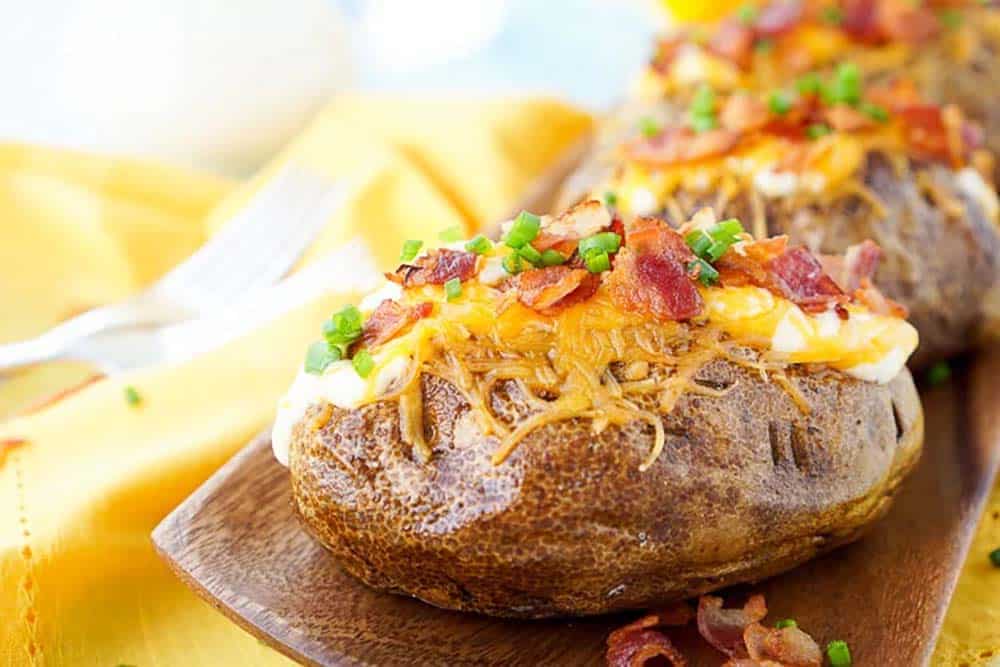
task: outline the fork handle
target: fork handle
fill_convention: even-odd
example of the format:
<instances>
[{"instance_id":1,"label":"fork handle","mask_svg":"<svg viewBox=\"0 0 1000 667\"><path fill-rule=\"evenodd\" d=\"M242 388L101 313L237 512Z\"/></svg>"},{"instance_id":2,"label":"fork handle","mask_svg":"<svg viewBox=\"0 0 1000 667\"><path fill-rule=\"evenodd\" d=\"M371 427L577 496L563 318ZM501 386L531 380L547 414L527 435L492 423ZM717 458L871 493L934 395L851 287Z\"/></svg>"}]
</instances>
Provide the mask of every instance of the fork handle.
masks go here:
<instances>
[{"instance_id":1,"label":"fork handle","mask_svg":"<svg viewBox=\"0 0 1000 667\"><path fill-rule=\"evenodd\" d=\"M79 343L96 334L129 327L161 325L180 321L189 316L165 304L146 299L133 299L91 310L58 325L36 338L0 346L0 373L22 367L68 356Z\"/></svg>"}]
</instances>

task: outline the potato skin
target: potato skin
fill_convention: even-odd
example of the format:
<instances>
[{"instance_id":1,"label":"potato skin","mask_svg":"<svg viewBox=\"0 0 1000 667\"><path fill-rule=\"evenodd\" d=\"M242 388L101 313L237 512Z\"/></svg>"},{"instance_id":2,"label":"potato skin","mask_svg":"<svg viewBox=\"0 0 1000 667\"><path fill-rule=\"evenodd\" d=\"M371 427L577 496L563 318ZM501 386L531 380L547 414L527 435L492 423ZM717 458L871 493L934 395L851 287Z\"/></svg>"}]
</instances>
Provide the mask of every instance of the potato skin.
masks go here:
<instances>
[{"instance_id":1,"label":"potato skin","mask_svg":"<svg viewBox=\"0 0 1000 667\"><path fill-rule=\"evenodd\" d=\"M421 464L399 436L397 403L386 400L354 410L336 409L325 427L315 428L314 418L324 407L314 406L296 427L289 457L296 510L307 529L333 553L344 569L374 588L410 595L437 606L492 615L529 618L596 614L649 606L776 574L854 538L887 510L896 487L919 457L924 419L912 380L906 369L888 385L867 384L822 367L789 368L789 376L813 407L805 416L784 390L731 361L715 360L698 372L699 384L730 389L722 397L687 393L663 421L668 436L662 456L644 473L637 469L653 444L652 427L637 422L592 434L589 420L575 419L547 426L531 434L502 466L489 463L499 441L481 434L465 399L446 379L426 374L421 377L425 406L425 431L434 456ZM510 424L528 414L517 384L498 383L492 395L492 411Z\"/></svg>"}]
</instances>

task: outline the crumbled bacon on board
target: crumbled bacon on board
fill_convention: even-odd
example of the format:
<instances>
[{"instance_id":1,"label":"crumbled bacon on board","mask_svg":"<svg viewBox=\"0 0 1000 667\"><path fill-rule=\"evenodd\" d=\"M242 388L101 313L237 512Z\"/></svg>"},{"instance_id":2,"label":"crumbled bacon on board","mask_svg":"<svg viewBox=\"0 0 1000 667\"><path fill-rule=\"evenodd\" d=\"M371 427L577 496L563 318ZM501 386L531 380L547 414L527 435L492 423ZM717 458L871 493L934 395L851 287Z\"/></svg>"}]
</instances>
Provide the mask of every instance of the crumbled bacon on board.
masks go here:
<instances>
[{"instance_id":1,"label":"crumbled bacon on board","mask_svg":"<svg viewBox=\"0 0 1000 667\"><path fill-rule=\"evenodd\" d=\"M694 284L688 268L695 258L682 237L660 220L644 218L636 221L626 229L626 245L617 254L615 266L608 279L610 294L615 305L624 310L642 312L660 320L683 321L701 314L704 304L702 298Z\"/></svg>"},{"instance_id":2,"label":"crumbled bacon on board","mask_svg":"<svg viewBox=\"0 0 1000 667\"><path fill-rule=\"evenodd\" d=\"M395 301L387 299L382 301L365 321L361 339L367 347L373 347L381 344L402 333L418 320L429 316L433 311L433 304L429 302L424 302L411 306L405 306Z\"/></svg>"},{"instance_id":3,"label":"crumbled bacon on board","mask_svg":"<svg viewBox=\"0 0 1000 667\"><path fill-rule=\"evenodd\" d=\"M699 634L710 644L729 658L722 667L819 667L822 663L822 652L812 637L797 627L769 628L760 623L768 612L763 595L752 595L742 608L724 608L722 598L706 595L699 599L696 618ZM665 631L666 627L687 625L693 617L687 603L680 603L666 610L653 612L611 633L607 640L606 664L610 667L644 667L653 659L665 660L674 667L687 664L684 657L671 642Z\"/></svg>"},{"instance_id":4,"label":"crumbled bacon on board","mask_svg":"<svg viewBox=\"0 0 1000 667\"><path fill-rule=\"evenodd\" d=\"M551 314L563 308L590 298L597 290L600 284L600 275L590 273L585 269L575 268L565 265L559 265L544 268L528 270L517 275L515 279L518 300L524 305L544 314Z\"/></svg>"},{"instance_id":5,"label":"crumbled bacon on board","mask_svg":"<svg viewBox=\"0 0 1000 667\"><path fill-rule=\"evenodd\" d=\"M444 248L435 250L416 259L414 264L404 264L398 267L395 272L385 274L387 279L406 287L413 287L431 284L443 284L449 280L456 278L464 282L475 275L477 259L477 254Z\"/></svg>"}]
</instances>

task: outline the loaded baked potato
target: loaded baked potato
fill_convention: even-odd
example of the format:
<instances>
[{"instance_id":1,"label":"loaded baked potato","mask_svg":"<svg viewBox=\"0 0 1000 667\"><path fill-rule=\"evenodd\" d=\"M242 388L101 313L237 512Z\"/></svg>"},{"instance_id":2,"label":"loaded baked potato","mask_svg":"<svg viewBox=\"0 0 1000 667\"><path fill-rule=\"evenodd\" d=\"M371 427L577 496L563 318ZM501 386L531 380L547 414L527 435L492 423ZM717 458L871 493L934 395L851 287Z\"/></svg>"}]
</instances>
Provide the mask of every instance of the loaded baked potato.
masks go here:
<instances>
[{"instance_id":1,"label":"loaded baked potato","mask_svg":"<svg viewBox=\"0 0 1000 667\"><path fill-rule=\"evenodd\" d=\"M905 360L917 345L917 333L868 280L854 295L845 293L805 248L789 246L785 238L754 241L734 219L718 223L707 209L677 231L657 219L621 220L594 200L555 218L522 215L506 228L505 243L495 245L483 237L416 256L420 243L410 242L387 288L331 317L279 410L272 438L276 457L290 468L296 510L305 526L351 574L377 589L407 594L441 607L513 617L596 614L651 605L773 575L857 536L887 510L897 486L917 460L922 442L922 412Z\"/></svg>"},{"instance_id":2,"label":"loaded baked potato","mask_svg":"<svg viewBox=\"0 0 1000 667\"><path fill-rule=\"evenodd\" d=\"M660 112L635 122L627 139L603 155L595 156L567 182L561 199L566 202L604 195L625 216L660 215L676 226L704 205L712 205L724 215L747 219L756 237L783 233L815 252L839 254L869 238L881 245L884 260L874 280L888 296L906 306L922 340L912 364L918 367L967 349L996 316L1000 265L997 195L984 172L979 136L957 107L939 107L923 103L912 86L902 83L864 87L858 66L847 62L826 78L816 74L801 79L795 88L724 93L703 86L684 110L667 101L658 102Z\"/></svg>"}]
</instances>

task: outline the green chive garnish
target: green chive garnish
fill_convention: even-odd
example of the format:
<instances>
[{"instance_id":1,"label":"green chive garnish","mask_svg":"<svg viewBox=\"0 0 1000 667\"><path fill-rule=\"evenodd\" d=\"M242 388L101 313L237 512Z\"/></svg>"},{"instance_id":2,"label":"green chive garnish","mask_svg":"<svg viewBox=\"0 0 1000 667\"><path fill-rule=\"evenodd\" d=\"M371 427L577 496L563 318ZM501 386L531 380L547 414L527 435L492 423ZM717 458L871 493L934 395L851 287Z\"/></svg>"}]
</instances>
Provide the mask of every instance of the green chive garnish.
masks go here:
<instances>
[{"instance_id":1,"label":"green chive garnish","mask_svg":"<svg viewBox=\"0 0 1000 667\"><path fill-rule=\"evenodd\" d=\"M775 622L775 628L780 629L788 627L797 627L797 622L793 619L783 619Z\"/></svg>"},{"instance_id":2,"label":"green chive garnish","mask_svg":"<svg viewBox=\"0 0 1000 667\"><path fill-rule=\"evenodd\" d=\"M989 557L991 564L995 567L1000 568L1000 547L990 552Z\"/></svg>"},{"instance_id":3,"label":"green chive garnish","mask_svg":"<svg viewBox=\"0 0 1000 667\"><path fill-rule=\"evenodd\" d=\"M939 19L944 26L949 29L956 29L962 24L963 18L961 12L955 9L943 9L939 14Z\"/></svg>"},{"instance_id":4,"label":"green chive garnish","mask_svg":"<svg viewBox=\"0 0 1000 667\"><path fill-rule=\"evenodd\" d=\"M521 258L536 266L542 264L542 255L539 251L529 244L528 243L515 251Z\"/></svg>"},{"instance_id":5,"label":"green chive garnish","mask_svg":"<svg viewBox=\"0 0 1000 667\"><path fill-rule=\"evenodd\" d=\"M821 91L823 83L819 75L815 71L804 75L796 81L796 88L799 93L803 95L817 94Z\"/></svg>"},{"instance_id":6,"label":"green chive garnish","mask_svg":"<svg viewBox=\"0 0 1000 667\"><path fill-rule=\"evenodd\" d=\"M745 25L751 25L756 20L758 13L756 6L750 3L742 5L738 10L737 13L738 20Z\"/></svg>"},{"instance_id":7,"label":"green chive garnish","mask_svg":"<svg viewBox=\"0 0 1000 667\"><path fill-rule=\"evenodd\" d=\"M347 305L332 315L330 319L324 323L322 330L325 339L331 345L349 345L362 336L362 319L360 311L354 305Z\"/></svg>"},{"instance_id":8,"label":"green chive garnish","mask_svg":"<svg viewBox=\"0 0 1000 667\"><path fill-rule=\"evenodd\" d=\"M611 232L602 232L583 239L579 243L578 250L581 256L585 256L593 252L600 252L613 253L619 250L621 242L621 237L617 233Z\"/></svg>"},{"instance_id":9,"label":"green chive garnish","mask_svg":"<svg viewBox=\"0 0 1000 667\"><path fill-rule=\"evenodd\" d=\"M503 258L502 262L502 266L507 273L511 275L515 275L519 273L523 270L523 262L520 256L515 253L511 253Z\"/></svg>"},{"instance_id":10,"label":"green chive garnish","mask_svg":"<svg viewBox=\"0 0 1000 667\"><path fill-rule=\"evenodd\" d=\"M947 382L950 378L952 373L950 365L944 361L936 363L928 369L926 376L927 382L930 386L937 386Z\"/></svg>"},{"instance_id":11,"label":"green chive garnish","mask_svg":"<svg viewBox=\"0 0 1000 667\"><path fill-rule=\"evenodd\" d=\"M515 248L519 248L531 242L537 236L540 226L540 217L525 211L522 211L515 220L505 239L505 243L510 247Z\"/></svg>"},{"instance_id":12,"label":"green chive garnish","mask_svg":"<svg viewBox=\"0 0 1000 667\"><path fill-rule=\"evenodd\" d=\"M719 240L714 240L705 252L705 259L714 262L718 260L729 249L730 245L728 242Z\"/></svg>"},{"instance_id":13,"label":"green chive garnish","mask_svg":"<svg viewBox=\"0 0 1000 667\"><path fill-rule=\"evenodd\" d=\"M127 404L132 407L135 407L141 404L142 399L136 388L130 385L125 387L124 393Z\"/></svg>"},{"instance_id":14,"label":"green chive garnish","mask_svg":"<svg viewBox=\"0 0 1000 667\"><path fill-rule=\"evenodd\" d=\"M603 199L606 206L612 207L616 206L618 201L617 194L612 191L608 191L604 193Z\"/></svg>"},{"instance_id":15,"label":"green chive garnish","mask_svg":"<svg viewBox=\"0 0 1000 667\"><path fill-rule=\"evenodd\" d=\"M328 366L333 363L340 360L342 356L340 348L336 346L332 346L325 341L316 341L308 349L304 364L304 368L307 373L319 375L323 373Z\"/></svg>"},{"instance_id":16,"label":"green chive garnish","mask_svg":"<svg viewBox=\"0 0 1000 667\"><path fill-rule=\"evenodd\" d=\"M644 137L649 138L657 136L661 130L659 123L650 117L644 117L639 120L639 128Z\"/></svg>"},{"instance_id":17,"label":"green chive garnish","mask_svg":"<svg viewBox=\"0 0 1000 667\"><path fill-rule=\"evenodd\" d=\"M878 122L883 123L888 121L889 117L888 111L885 108L873 103L866 102L862 102L859 107L860 111Z\"/></svg>"},{"instance_id":18,"label":"green chive garnish","mask_svg":"<svg viewBox=\"0 0 1000 667\"><path fill-rule=\"evenodd\" d=\"M841 103L854 106L860 102L862 90L860 69L853 63L843 63L838 68L829 86L823 88L824 100L829 104L836 104Z\"/></svg>"},{"instance_id":19,"label":"green chive garnish","mask_svg":"<svg viewBox=\"0 0 1000 667\"><path fill-rule=\"evenodd\" d=\"M706 84L702 84L696 92L692 101L690 109L691 113L697 115L711 115L715 113L716 107L716 97L713 89Z\"/></svg>"},{"instance_id":20,"label":"green chive garnish","mask_svg":"<svg viewBox=\"0 0 1000 667\"><path fill-rule=\"evenodd\" d=\"M703 230L695 230L685 235L685 240L687 244L691 249L695 255L701 257L713 243L713 239Z\"/></svg>"},{"instance_id":21,"label":"green chive garnish","mask_svg":"<svg viewBox=\"0 0 1000 667\"><path fill-rule=\"evenodd\" d=\"M826 650L827 657L832 667L849 667L852 663L851 655L848 645L843 640L835 640L828 643Z\"/></svg>"},{"instance_id":22,"label":"green chive garnish","mask_svg":"<svg viewBox=\"0 0 1000 667\"><path fill-rule=\"evenodd\" d=\"M365 378L370 374L374 367L374 361L370 354L367 350L359 350L352 359L352 366L360 377Z\"/></svg>"},{"instance_id":23,"label":"green chive garnish","mask_svg":"<svg viewBox=\"0 0 1000 667\"><path fill-rule=\"evenodd\" d=\"M711 115L692 115L690 124L693 130L698 133L706 132L717 128L718 124L716 118Z\"/></svg>"},{"instance_id":24,"label":"green chive garnish","mask_svg":"<svg viewBox=\"0 0 1000 667\"><path fill-rule=\"evenodd\" d=\"M464 230L459 226L454 226L441 231L438 236L439 240L450 243L459 241L464 238Z\"/></svg>"},{"instance_id":25,"label":"green chive garnish","mask_svg":"<svg viewBox=\"0 0 1000 667\"><path fill-rule=\"evenodd\" d=\"M811 139L817 139L831 133L832 131L830 127L824 124L817 123L816 124L812 124L807 127L806 132L807 136Z\"/></svg>"},{"instance_id":26,"label":"green chive garnish","mask_svg":"<svg viewBox=\"0 0 1000 667\"><path fill-rule=\"evenodd\" d=\"M544 266L552 266L564 264L567 258L555 249L546 249L541 255L541 264Z\"/></svg>"},{"instance_id":27,"label":"green chive garnish","mask_svg":"<svg viewBox=\"0 0 1000 667\"><path fill-rule=\"evenodd\" d=\"M739 236L745 231L739 219L731 218L717 223L709 229L709 233L715 240L727 240L731 242L736 242Z\"/></svg>"},{"instance_id":28,"label":"green chive garnish","mask_svg":"<svg viewBox=\"0 0 1000 667\"><path fill-rule=\"evenodd\" d=\"M462 289L461 281L458 277L447 280L444 284L444 289L447 300L451 301L457 298L461 295Z\"/></svg>"},{"instance_id":29,"label":"green chive garnish","mask_svg":"<svg viewBox=\"0 0 1000 667\"><path fill-rule=\"evenodd\" d=\"M828 6L823 9L822 14L822 20L827 23L833 25L840 25L843 21L843 12L838 6Z\"/></svg>"},{"instance_id":30,"label":"green chive garnish","mask_svg":"<svg viewBox=\"0 0 1000 667\"><path fill-rule=\"evenodd\" d=\"M465 249L478 255L484 254L492 249L493 245L489 239L482 235L479 235L474 238L465 244Z\"/></svg>"},{"instance_id":31,"label":"green chive garnish","mask_svg":"<svg viewBox=\"0 0 1000 667\"><path fill-rule=\"evenodd\" d=\"M409 262L415 259L420 250L423 245L423 241L419 240L408 240L404 242L400 255L400 262Z\"/></svg>"},{"instance_id":32,"label":"green chive garnish","mask_svg":"<svg viewBox=\"0 0 1000 667\"><path fill-rule=\"evenodd\" d=\"M717 282L719 275L718 271L704 259L698 258L689 263L688 268L688 273L693 273L697 270L697 276L700 282L705 286L709 286Z\"/></svg>"},{"instance_id":33,"label":"green chive garnish","mask_svg":"<svg viewBox=\"0 0 1000 667\"><path fill-rule=\"evenodd\" d=\"M592 273L600 273L610 269L610 259L607 252L599 251L594 251L584 257L584 261L587 269Z\"/></svg>"},{"instance_id":34,"label":"green chive garnish","mask_svg":"<svg viewBox=\"0 0 1000 667\"><path fill-rule=\"evenodd\" d=\"M754 45L754 50L758 53L765 54L771 52L773 48L773 42L769 39L759 39Z\"/></svg>"},{"instance_id":35,"label":"green chive garnish","mask_svg":"<svg viewBox=\"0 0 1000 667\"><path fill-rule=\"evenodd\" d=\"M792 101L789 95L782 91L772 91L768 100L768 104L771 112L777 115L784 115L792 108Z\"/></svg>"}]
</instances>

